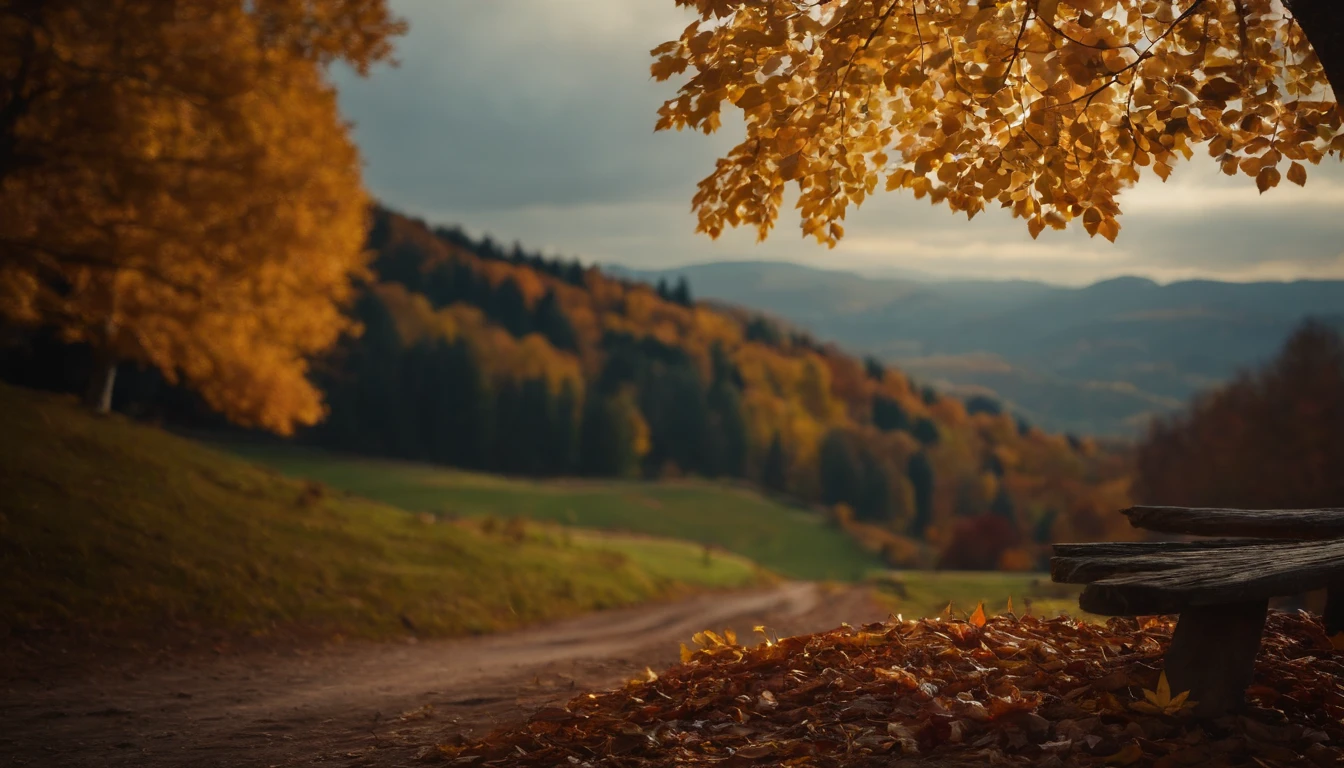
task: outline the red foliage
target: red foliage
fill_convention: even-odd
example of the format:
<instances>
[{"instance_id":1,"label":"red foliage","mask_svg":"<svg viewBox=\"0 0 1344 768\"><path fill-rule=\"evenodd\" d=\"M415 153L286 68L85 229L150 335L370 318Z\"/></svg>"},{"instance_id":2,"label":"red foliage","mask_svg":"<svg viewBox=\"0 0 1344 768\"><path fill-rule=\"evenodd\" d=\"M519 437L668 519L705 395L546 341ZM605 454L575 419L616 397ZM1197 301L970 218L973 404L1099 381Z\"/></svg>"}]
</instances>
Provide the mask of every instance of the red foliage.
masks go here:
<instances>
[{"instance_id":1,"label":"red foliage","mask_svg":"<svg viewBox=\"0 0 1344 768\"><path fill-rule=\"evenodd\" d=\"M1058 619L1000 616L983 623L933 620L891 621L797 637L746 647L708 632L697 635L701 650L684 652L685 663L657 675L650 672L622 690L588 694L538 712L526 723L493 733L480 743L439 748L450 764L536 768L571 765L658 768L804 766L811 768L864 768L897 765L1002 765L1059 768L1066 766L1214 766L1337 765L1344 756L1344 695L1335 683L1344 666L1318 621L1303 614L1270 614L1244 716L1196 720L1174 701L1156 709L1146 703L1161 699L1160 669L1173 624L1160 619L1113 619L1104 627Z\"/></svg>"},{"instance_id":2,"label":"red foliage","mask_svg":"<svg viewBox=\"0 0 1344 768\"><path fill-rule=\"evenodd\" d=\"M1004 552L1019 545L1021 541L1021 533L1013 523L1002 516L987 514L957 521L952 538L940 557L937 567L941 569L960 570L995 570L999 568L1001 558Z\"/></svg>"}]
</instances>

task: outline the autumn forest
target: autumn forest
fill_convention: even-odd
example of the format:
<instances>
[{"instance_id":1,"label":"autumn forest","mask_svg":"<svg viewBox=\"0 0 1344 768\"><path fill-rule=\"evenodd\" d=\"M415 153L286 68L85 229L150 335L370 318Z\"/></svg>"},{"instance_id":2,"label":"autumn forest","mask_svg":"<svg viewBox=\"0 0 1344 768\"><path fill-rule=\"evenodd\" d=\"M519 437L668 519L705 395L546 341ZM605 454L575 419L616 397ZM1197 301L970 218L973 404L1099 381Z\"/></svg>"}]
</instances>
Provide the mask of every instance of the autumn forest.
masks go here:
<instances>
[{"instance_id":1,"label":"autumn forest","mask_svg":"<svg viewBox=\"0 0 1344 768\"><path fill-rule=\"evenodd\" d=\"M320 756L515 765L699 765L876 765L881 756L979 748L1022 764L1245 764L1242 738L1183 720L1195 706L1159 670L1176 624L1162 618L1072 620L1081 588L1051 583L1053 544L1142 542L1154 552L1186 551L1118 513L1136 505L1304 510L1344 505L1344 321L1301 315L1273 359L1251 359L1230 379L1199 379L1200 394L1180 407L1155 408L1130 438L1054 432L1031 422L1001 393L912 375L895 356L853 350L773 313L705 298L693 280L642 280L504 230L493 233L469 216L416 216L404 190L368 181L380 155L358 135L336 83L374 78L427 46L403 44L427 10L387 0L0 0L0 405L7 413L0 450L0 578L16 586L0 603L0 717L49 711L19 746L75 759L82 736L164 766L186 754L146 740L187 733L231 759L305 760ZM734 133L696 188L675 189L685 229L708 241L743 228L765 242L789 205L816 259L962 247L916 214L849 251L845 218L882 191L1013 227L974 241L1004 248L986 259L1038 266L1068 249L1121 244L1121 194L1199 161L1263 194L1344 152L1344 117L1330 87L1344 75L1334 12L1315 0L1030 0L991 3L953 0L663 0L687 27L678 37L647 41L638 72L663 105L640 115L648 132ZM1278 717L1255 764L1337 757L1344 700L1325 680L1343 661L1303 668L1308 650L1330 659L1344 643L1305 614L1269 619L1264 649L1277 677L1241 687ZM202 702L241 701L292 673L308 710L292 716L307 742L214 730ZM81 676L107 673L116 658L151 664L150 685L86 687ZM1156 370L1139 344L1098 331L1069 354L1105 350ZM1118 324L1233 311L1203 305L1114 314ZM1236 255L1267 270L1296 268L1291 231L1270 252ZM123 726L109 718L181 707L183 722ZM188 665L201 692L175 694L165 658ZM1037 259L1031 247L1047 229L1085 233ZM518 228L539 208L539 185L518 196ZM596 648L588 668L556 646ZM1169 273L1204 276L1204 253ZM494 647L461 638L513 631ZM1322 173L1323 199L1339 200L1331 171ZM269 690L267 719L289 703ZM68 684L44 686L49 663ZM112 725L72 714L98 708Z\"/></svg>"}]
</instances>

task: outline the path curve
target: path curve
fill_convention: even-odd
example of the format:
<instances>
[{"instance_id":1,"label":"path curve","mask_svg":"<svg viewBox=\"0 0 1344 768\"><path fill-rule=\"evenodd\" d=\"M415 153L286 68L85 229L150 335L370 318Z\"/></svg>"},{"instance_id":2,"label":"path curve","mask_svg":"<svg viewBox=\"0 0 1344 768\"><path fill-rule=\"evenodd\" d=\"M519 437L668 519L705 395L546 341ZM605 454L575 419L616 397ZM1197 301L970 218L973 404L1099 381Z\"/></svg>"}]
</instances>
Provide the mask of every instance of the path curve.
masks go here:
<instances>
[{"instance_id":1,"label":"path curve","mask_svg":"<svg viewBox=\"0 0 1344 768\"><path fill-rule=\"evenodd\" d=\"M362 643L317 649L210 659L193 657L145 668L123 667L44 686L23 685L0 692L0 754L8 754L14 765L90 767L95 766L382 766L421 765L416 756L434 744L480 736L497 726L522 719L541 706L564 702L580 691L613 688L650 666L657 669L676 663L678 645L699 630L731 628L745 639L759 623L784 636L884 618L864 589L827 590L814 583L787 583L769 589L705 595L677 602L609 611L499 635L466 639L376 644Z\"/></svg>"}]
</instances>

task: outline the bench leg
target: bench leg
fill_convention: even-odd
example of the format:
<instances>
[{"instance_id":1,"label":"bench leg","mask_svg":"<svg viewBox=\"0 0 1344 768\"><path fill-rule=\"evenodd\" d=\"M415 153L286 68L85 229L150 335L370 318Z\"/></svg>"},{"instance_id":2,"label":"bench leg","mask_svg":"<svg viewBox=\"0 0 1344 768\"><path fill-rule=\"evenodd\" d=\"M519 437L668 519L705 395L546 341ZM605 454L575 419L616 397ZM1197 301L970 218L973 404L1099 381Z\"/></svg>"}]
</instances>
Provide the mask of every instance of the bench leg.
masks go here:
<instances>
[{"instance_id":1,"label":"bench leg","mask_svg":"<svg viewBox=\"0 0 1344 768\"><path fill-rule=\"evenodd\" d=\"M1323 614L1323 621L1327 635L1333 635L1344 630L1344 583L1335 582L1326 589L1326 599Z\"/></svg>"},{"instance_id":2,"label":"bench leg","mask_svg":"<svg viewBox=\"0 0 1344 768\"><path fill-rule=\"evenodd\" d=\"M1255 657L1258 651L1268 608L1266 600L1206 607L1190 607L1181 613L1164 664L1168 680L1173 693L1189 690L1191 700L1198 702L1194 710L1196 715L1214 717L1239 708L1244 702L1245 690L1252 680Z\"/></svg>"}]
</instances>

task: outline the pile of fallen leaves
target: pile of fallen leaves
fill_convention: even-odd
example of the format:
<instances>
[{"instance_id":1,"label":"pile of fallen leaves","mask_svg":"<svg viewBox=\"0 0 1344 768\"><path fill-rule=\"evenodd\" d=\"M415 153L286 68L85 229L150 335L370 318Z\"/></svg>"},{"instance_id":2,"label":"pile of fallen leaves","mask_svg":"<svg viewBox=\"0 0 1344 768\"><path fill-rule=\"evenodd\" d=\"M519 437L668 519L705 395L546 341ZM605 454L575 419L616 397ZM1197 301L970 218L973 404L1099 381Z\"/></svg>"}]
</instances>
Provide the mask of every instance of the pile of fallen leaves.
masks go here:
<instances>
[{"instance_id":1,"label":"pile of fallen leaves","mask_svg":"<svg viewBox=\"0 0 1344 768\"><path fill-rule=\"evenodd\" d=\"M683 664L613 692L585 694L560 707L545 708L521 725L495 732L480 743L440 747L451 765L585 766L879 766L907 756L932 764L1221 766L1337 765L1344 761L1344 656L1335 651L1318 620L1305 614L1271 613L1244 712L1216 719L1196 719L1185 696L1169 691L1160 665L1175 622L1162 619L1113 619L1104 627L1071 620L1005 616L989 619L979 610L967 620L897 620L741 646L732 634L699 633L697 650L683 649Z\"/></svg>"}]
</instances>

